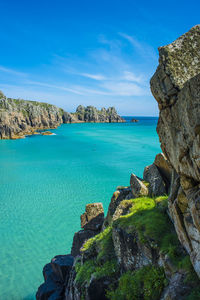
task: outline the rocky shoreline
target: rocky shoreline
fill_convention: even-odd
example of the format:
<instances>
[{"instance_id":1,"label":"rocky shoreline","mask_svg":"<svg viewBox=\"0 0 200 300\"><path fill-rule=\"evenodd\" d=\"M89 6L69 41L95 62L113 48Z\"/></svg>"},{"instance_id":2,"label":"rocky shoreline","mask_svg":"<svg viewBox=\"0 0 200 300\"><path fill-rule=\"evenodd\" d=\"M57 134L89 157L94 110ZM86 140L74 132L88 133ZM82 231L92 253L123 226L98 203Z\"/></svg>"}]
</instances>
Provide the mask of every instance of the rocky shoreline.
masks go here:
<instances>
[{"instance_id":1,"label":"rocky shoreline","mask_svg":"<svg viewBox=\"0 0 200 300\"><path fill-rule=\"evenodd\" d=\"M55 129L63 123L84 123L88 122L101 123L125 122L125 120L118 115L114 107L111 107L107 109L103 108L99 110L92 106L84 107L79 105L75 113L70 113L66 112L62 109L50 104L46 103L16 99L7 98L1 91L0 93L0 139L16 139L23 138L27 135L37 134L38 131L50 129Z\"/></svg>"},{"instance_id":2,"label":"rocky shoreline","mask_svg":"<svg viewBox=\"0 0 200 300\"><path fill-rule=\"evenodd\" d=\"M64 300L102 300L106 299L117 300L147 299L154 300L195 300L200 298L200 195L199 191L200 183L200 58L200 26L197 25L170 45L159 48L159 65L151 81L151 90L158 103L160 112L157 130L160 140L163 153L157 155L153 164L144 169L143 180L131 173L130 186L117 188L113 195L105 219L102 205L99 203L87 204L85 213L81 216L82 231L75 233L70 255L57 256L43 268L44 282L39 288L36 296L37 300L51 299Z\"/></svg>"}]
</instances>

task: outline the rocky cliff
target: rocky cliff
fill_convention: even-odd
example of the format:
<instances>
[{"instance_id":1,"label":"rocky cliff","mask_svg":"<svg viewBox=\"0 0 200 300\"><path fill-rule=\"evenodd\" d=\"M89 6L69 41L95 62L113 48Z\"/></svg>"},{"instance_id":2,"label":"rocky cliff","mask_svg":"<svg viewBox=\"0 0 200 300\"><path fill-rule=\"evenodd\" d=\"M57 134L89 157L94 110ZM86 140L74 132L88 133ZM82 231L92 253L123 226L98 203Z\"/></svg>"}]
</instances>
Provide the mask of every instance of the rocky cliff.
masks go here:
<instances>
[{"instance_id":1,"label":"rocky cliff","mask_svg":"<svg viewBox=\"0 0 200 300\"><path fill-rule=\"evenodd\" d=\"M173 168L173 189L171 192L169 200L169 211L172 218L180 241L190 256L193 265L200 278L200 173L200 25L197 25L170 45L159 48L160 59L158 68L151 80L151 90L159 105L160 112L157 130L160 140L162 149L171 164Z\"/></svg>"},{"instance_id":2,"label":"rocky cliff","mask_svg":"<svg viewBox=\"0 0 200 300\"><path fill-rule=\"evenodd\" d=\"M44 282L39 288L36 296L37 300L49 299L70 300L102 300L106 299L117 300L151 299L152 300L199 299L199 280L191 265L189 256L179 241L173 223L168 216L168 197L166 193L169 187L172 174L172 168L163 154L158 154L153 164L145 168L144 175L148 181L138 178L135 174L131 174L130 186L126 187L119 186L112 196L107 215L105 219L101 203L87 204L85 213L81 215L81 230L74 235L71 253L67 255L57 256L43 268Z\"/></svg>"},{"instance_id":3,"label":"rocky cliff","mask_svg":"<svg viewBox=\"0 0 200 300\"><path fill-rule=\"evenodd\" d=\"M2 92L0 92L0 139L15 139L24 137L25 135L29 135L34 134L37 130L50 129L57 128L60 124L65 123L92 122L125 122L117 113L113 107L107 109L103 108L100 112L93 106L86 107L80 106L77 108L76 113L70 113L66 112L62 109L50 104L33 101L28 101L17 99L6 98Z\"/></svg>"},{"instance_id":4,"label":"rocky cliff","mask_svg":"<svg viewBox=\"0 0 200 300\"><path fill-rule=\"evenodd\" d=\"M106 123L117 122L125 122L125 120L118 115L115 108L113 107L109 107L108 109L102 108L101 110L97 110L95 107L91 106L83 107L85 106L79 105L76 110L76 114L75 112L73 115L75 118L76 119L83 122L102 122Z\"/></svg>"},{"instance_id":5,"label":"rocky cliff","mask_svg":"<svg viewBox=\"0 0 200 300\"><path fill-rule=\"evenodd\" d=\"M142 179L131 173L130 186L126 187L119 186L112 196L107 215L104 220L102 207L99 203L87 205L85 213L81 217L82 230L75 234L71 254L52 259L51 263L45 266L43 272L45 281L39 288L36 296L38 300L48 299L77 300L135 300L140 299L149 300L200 300L200 189L200 93L200 26L196 26L171 44L159 49L159 65L156 72L151 80L151 89L153 94L158 102L160 112L157 130L163 152L157 155L153 163L145 168Z\"/></svg>"}]
</instances>

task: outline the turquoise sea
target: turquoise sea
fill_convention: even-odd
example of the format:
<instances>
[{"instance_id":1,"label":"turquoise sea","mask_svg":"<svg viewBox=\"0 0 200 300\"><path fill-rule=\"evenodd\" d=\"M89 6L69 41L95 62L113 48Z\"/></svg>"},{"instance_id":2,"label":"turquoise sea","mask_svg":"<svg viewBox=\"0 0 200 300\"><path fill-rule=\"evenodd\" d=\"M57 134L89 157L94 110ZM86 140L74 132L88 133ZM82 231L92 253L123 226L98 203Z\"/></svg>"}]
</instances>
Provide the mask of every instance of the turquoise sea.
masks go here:
<instances>
[{"instance_id":1,"label":"turquoise sea","mask_svg":"<svg viewBox=\"0 0 200 300\"><path fill-rule=\"evenodd\" d=\"M157 118L140 117L138 123L100 124L66 124L53 131L56 135L50 136L34 136L19 140L0 140L0 147L0 289L0 300L30 300L35 299L35 293L39 285L43 282L42 271L43 266L53 257L58 254L69 254L74 232L80 230L80 215L84 210L86 203L95 202L102 202L106 211L112 195L118 185L128 185L131 171L141 177L145 166L152 163L156 154L161 151L156 131Z\"/></svg>"}]
</instances>

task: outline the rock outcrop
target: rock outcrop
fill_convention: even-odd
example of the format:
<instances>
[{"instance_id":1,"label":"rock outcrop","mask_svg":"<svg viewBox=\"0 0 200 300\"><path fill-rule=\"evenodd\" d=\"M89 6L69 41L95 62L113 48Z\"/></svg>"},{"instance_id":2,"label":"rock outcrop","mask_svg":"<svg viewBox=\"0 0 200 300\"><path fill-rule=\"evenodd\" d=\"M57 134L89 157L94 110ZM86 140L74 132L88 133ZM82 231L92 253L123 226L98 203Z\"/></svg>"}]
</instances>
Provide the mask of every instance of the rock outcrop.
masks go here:
<instances>
[{"instance_id":1,"label":"rock outcrop","mask_svg":"<svg viewBox=\"0 0 200 300\"><path fill-rule=\"evenodd\" d=\"M89 106L85 107L81 105L79 105L76 110L76 113L73 114L72 113L73 117L82 122L100 122L104 123L121 122L125 122L125 120L117 114L116 110L114 107L110 107L107 109L103 108L100 110L96 110L98 109L93 106Z\"/></svg>"},{"instance_id":2,"label":"rock outcrop","mask_svg":"<svg viewBox=\"0 0 200 300\"><path fill-rule=\"evenodd\" d=\"M159 65L154 75L151 80L151 90L159 105L160 112L157 130L160 140L163 152L169 161L174 170L174 180L172 189L169 200L169 208L170 214L174 222L179 239L189 254L194 267L200 278L200 194L199 190L200 184L200 25L198 25L169 45L159 48Z\"/></svg>"},{"instance_id":3,"label":"rock outcrop","mask_svg":"<svg viewBox=\"0 0 200 300\"><path fill-rule=\"evenodd\" d=\"M71 250L71 255L75 257L79 255L80 255L80 250L86 240L93 237L98 234L101 230L104 222L104 211L102 203L92 203L86 205L85 211L81 216L81 228L84 229L79 231L74 234L73 242Z\"/></svg>"},{"instance_id":4,"label":"rock outcrop","mask_svg":"<svg viewBox=\"0 0 200 300\"><path fill-rule=\"evenodd\" d=\"M189 257L177 238L176 232L167 212L168 196L162 196L151 198L146 196L151 194L151 181L156 182L159 170L154 164L155 162L166 171L172 170L165 167L170 165L163 154L159 154L152 165L157 171L151 173L150 184L131 173L130 186L126 187L119 186L112 196L105 221L102 203L87 204L85 211L81 216L81 226L84 230L75 233L70 257L74 257L74 265L63 264L61 269L58 259L57 267L53 266L55 258L45 266L43 272L45 281L39 288L37 294L37 300L47 299L64 300L96 300L109 299L114 300L135 299L170 300L185 300L195 296L198 300L199 286L199 281L192 269ZM168 173L159 173L160 178L157 187L165 185L164 179ZM179 178L172 173L172 182ZM66 260L64 255L63 260Z\"/></svg>"},{"instance_id":5,"label":"rock outcrop","mask_svg":"<svg viewBox=\"0 0 200 300\"><path fill-rule=\"evenodd\" d=\"M0 100L0 139L12 138L13 139L23 137L27 135L33 134L36 130L40 130L58 127L62 122L62 110L53 105L31 101L18 100L2 97Z\"/></svg>"},{"instance_id":6,"label":"rock outcrop","mask_svg":"<svg viewBox=\"0 0 200 300\"><path fill-rule=\"evenodd\" d=\"M27 135L31 135L40 130L48 129L52 129L56 128L63 123L95 122L124 122L124 119L121 118L113 107L107 109L103 108L100 112L94 106L89 106L85 108L81 106L78 107L76 113L70 113L66 112L62 109L50 104L33 101L27 101L19 99L14 99L8 98L0 91L0 139L13 139L22 138Z\"/></svg>"}]
</instances>

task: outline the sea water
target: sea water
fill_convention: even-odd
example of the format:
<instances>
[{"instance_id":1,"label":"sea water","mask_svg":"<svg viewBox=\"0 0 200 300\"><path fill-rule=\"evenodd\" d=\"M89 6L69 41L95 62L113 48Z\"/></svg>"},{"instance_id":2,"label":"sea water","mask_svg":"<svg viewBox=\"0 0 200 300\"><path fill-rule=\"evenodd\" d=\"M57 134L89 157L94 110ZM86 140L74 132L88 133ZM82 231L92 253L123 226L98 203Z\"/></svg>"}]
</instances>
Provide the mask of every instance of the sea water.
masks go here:
<instances>
[{"instance_id":1,"label":"sea water","mask_svg":"<svg viewBox=\"0 0 200 300\"><path fill-rule=\"evenodd\" d=\"M161 151L156 131L157 118L139 118L139 123L85 124L65 124L52 131L56 135L46 136L37 135L18 140L0 140L0 300L30 300L35 299L35 294L39 285L43 282L42 271L43 266L47 263L56 255L69 253L74 233L80 229L80 215L84 212L86 203L97 202L102 202L106 213L112 195L118 185L129 185L130 173L134 173L141 177L145 166L152 163L156 154ZM129 122L131 117L127 118Z\"/></svg>"}]
</instances>

